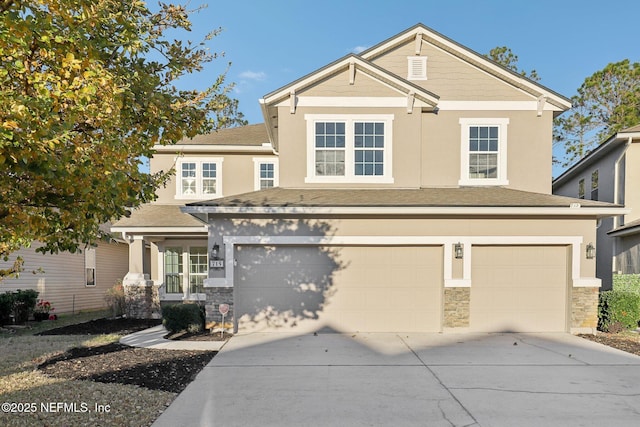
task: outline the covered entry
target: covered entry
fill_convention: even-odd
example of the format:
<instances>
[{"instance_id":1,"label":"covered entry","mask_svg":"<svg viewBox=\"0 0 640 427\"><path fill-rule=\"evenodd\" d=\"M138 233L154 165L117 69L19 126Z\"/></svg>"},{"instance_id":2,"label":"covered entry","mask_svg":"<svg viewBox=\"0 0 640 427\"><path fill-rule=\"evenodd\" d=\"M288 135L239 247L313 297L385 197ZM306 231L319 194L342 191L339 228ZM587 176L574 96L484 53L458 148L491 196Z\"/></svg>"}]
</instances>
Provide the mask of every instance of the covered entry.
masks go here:
<instances>
[{"instance_id":1,"label":"covered entry","mask_svg":"<svg viewBox=\"0 0 640 427\"><path fill-rule=\"evenodd\" d=\"M568 246L474 246L472 250L472 281L470 299L470 328L475 331L494 332L558 332L567 330L567 312L568 276L567 268L569 256Z\"/></svg>"},{"instance_id":2,"label":"covered entry","mask_svg":"<svg viewBox=\"0 0 640 427\"><path fill-rule=\"evenodd\" d=\"M239 331L265 331L296 332L317 330L325 328L339 332L394 332L403 331L436 332L441 330L443 274L443 246L273 246L241 245L236 247L237 264L234 271L235 311Z\"/></svg>"}]
</instances>

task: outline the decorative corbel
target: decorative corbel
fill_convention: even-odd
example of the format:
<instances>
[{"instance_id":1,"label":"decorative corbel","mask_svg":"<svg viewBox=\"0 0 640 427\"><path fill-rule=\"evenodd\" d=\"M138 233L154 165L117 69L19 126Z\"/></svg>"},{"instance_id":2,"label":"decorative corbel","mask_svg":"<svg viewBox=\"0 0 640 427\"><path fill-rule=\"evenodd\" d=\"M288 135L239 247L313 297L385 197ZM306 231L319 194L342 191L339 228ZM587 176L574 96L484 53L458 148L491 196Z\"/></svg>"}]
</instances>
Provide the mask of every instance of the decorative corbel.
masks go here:
<instances>
[{"instance_id":1,"label":"decorative corbel","mask_svg":"<svg viewBox=\"0 0 640 427\"><path fill-rule=\"evenodd\" d=\"M407 98L407 113L410 114L413 112L413 109L415 97L415 92L412 91L408 93Z\"/></svg>"},{"instance_id":2,"label":"decorative corbel","mask_svg":"<svg viewBox=\"0 0 640 427\"><path fill-rule=\"evenodd\" d=\"M350 85L354 85L355 81L355 74L356 70L355 65L355 61L352 59L351 58L349 65L349 83Z\"/></svg>"},{"instance_id":3,"label":"decorative corbel","mask_svg":"<svg viewBox=\"0 0 640 427\"><path fill-rule=\"evenodd\" d=\"M541 117L542 115L543 110L546 103L547 97L544 95L542 95L537 98L537 117Z\"/></svg>"},{"instance_id":4,"label":"decorative corbel","mask_svg":"<svg viewBox=\"0 0 640 427\"><path fill-rule=\"evenodd\" d=\"M415 39L415 55L420 55L421 51L422 39L422 35L421 33L417 33Z\"/></svg>"},{"instance_id":5,"label":"decorative corbel","mask_svg":"<svg viewBox=\"0 0 640 427\"><path fill-rule=\"evenodd\" d=\"M291 90L290 93L290 112L291 114L295 114L296 110L296 99L295 90Z\"/></svg>"}]
</instances>

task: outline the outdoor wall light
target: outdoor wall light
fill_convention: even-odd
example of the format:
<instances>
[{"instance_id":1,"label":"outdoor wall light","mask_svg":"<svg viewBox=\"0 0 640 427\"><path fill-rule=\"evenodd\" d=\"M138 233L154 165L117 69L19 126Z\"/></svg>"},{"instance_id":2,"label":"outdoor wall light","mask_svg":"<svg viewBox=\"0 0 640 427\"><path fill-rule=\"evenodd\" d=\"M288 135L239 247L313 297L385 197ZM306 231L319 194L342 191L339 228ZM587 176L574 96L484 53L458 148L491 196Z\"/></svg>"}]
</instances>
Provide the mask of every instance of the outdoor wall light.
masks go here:
<instances>
[{"instance_id":1,"label":"outdoor wall light","mask_svg":"<svg viewBox=\"0 0 640 427\"><path fill-rule=\"evenodd\" d=\"M590 242L586 247L586 258L589 259L594 259L596 254L596 249L594 245Z\"/></svg>"},{"instance_id":2,"label":"outdoor wall light","mask_svg":"<svg viewBox=\"0 0 640 427\"><path fill-rule=\"evenodd\" d=\"M463 247L461 243L459 242L454 245L454 251L456 260L457 259L462 259L463 257Z\"/></svg>"},{"instance_id":3,"label":"outdoor wall light","mask_svg":"<svg viewBox=\"0 0 640 427\"><path fill-rule=\"evenodd\" d=\"M214 244L211 251L211 257L214 259L218 259L219 253L219 245L216 243L214 243Z\"/></svg>"}]
</instances>

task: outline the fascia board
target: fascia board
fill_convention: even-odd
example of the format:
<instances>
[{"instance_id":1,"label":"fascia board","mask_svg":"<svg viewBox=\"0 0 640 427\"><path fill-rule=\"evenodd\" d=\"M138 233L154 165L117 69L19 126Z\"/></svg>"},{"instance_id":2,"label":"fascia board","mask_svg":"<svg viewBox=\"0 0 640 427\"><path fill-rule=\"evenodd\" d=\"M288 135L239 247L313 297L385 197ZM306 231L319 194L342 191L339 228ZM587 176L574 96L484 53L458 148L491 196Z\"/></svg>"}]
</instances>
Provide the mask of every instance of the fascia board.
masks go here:
<instances>
[{"instance_id":1,"label":"fascia board","mask_svg":"<svg viewBox=\"0 0 640 427\"><path fill-rule=\"evenodd\" d=\"M169 153L174 154L182 152L207 152L211 153L218 152L249 152L272 153L273 149L271 145L255 146L257 145L212 145L202 144L198 145L192 144L194 145L182 145L160 146L153 147L157 153Z\"/></svg>"},{"instance_id":2,"label":"fascia board","mask_svg":"<svg viewBox=\"0 0 640 427\"><path fill-rule=\"evenodd\" d=\"M208 225L202 225L204 226L192 227L155 227L133 226L132 227L122 226L111 227L111 232L143 234L148 233L167 233L171 234L178 233L204 233L208 232Z\"/></svg>"},{"instance_id":3,"label":"fascia board","mask_svg":"<svg viewBox=\"0 0 640 427\"><path fill-rule=\"evenodd\" d=\"M186 213L243 214L250 214L323 215L453 215L458 216L475 215L538 216L587 216L600 218L628 214L631 209L603 207L596 208L548 207L265 207L261 206L251 207L190 206L186 206L181 209Z\"/></svg>"}]
</instances>

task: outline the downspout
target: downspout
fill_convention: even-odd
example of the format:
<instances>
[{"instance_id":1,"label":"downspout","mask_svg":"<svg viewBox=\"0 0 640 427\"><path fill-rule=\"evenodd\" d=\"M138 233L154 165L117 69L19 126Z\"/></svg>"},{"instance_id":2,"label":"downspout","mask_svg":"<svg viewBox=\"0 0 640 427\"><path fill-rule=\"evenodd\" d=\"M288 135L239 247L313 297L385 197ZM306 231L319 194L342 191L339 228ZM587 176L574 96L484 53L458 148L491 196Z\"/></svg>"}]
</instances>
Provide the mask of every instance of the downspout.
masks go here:
<instances>
[{"instance_id":1,"label":"downspout","mask_svg":"<svg viewBox=\"0 0 640 427\"><path fill-rule=\"evenodd\" d=\"M632 142L632 137L628 137L628 139L621 153L617 159L614 164L614 203L619 204L622 198L620 194L619 184L620 180L620 164L626 154L627 151ZM617 254L618 238L614 236L613 243L613 251L612 270L618 272L617 259L616 254ZM615 216L613 222L613 230L620 226L620 216ZM625 187L626 189L626 182Z\"/></svg>"}]
</instances>

